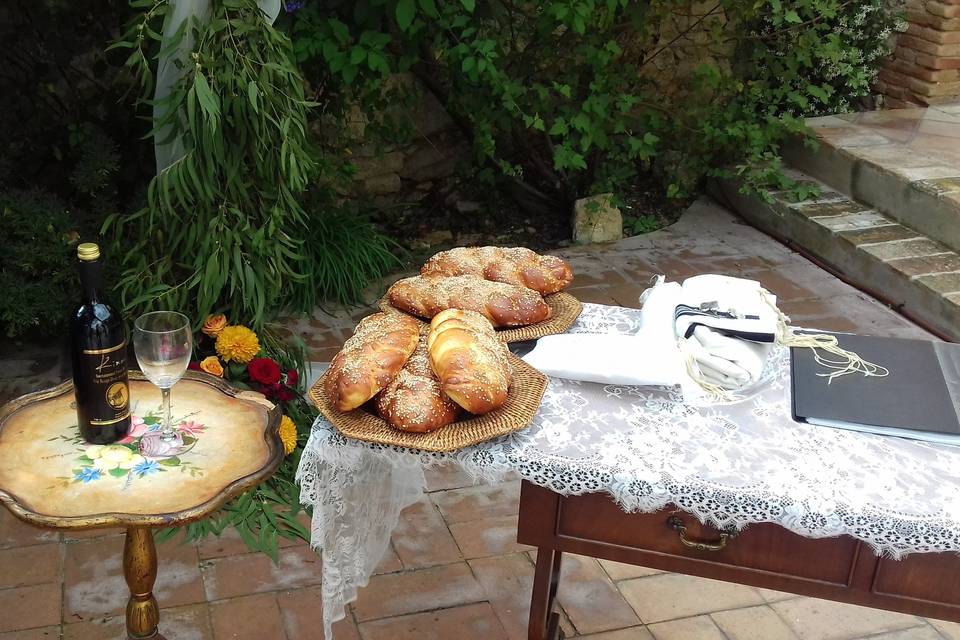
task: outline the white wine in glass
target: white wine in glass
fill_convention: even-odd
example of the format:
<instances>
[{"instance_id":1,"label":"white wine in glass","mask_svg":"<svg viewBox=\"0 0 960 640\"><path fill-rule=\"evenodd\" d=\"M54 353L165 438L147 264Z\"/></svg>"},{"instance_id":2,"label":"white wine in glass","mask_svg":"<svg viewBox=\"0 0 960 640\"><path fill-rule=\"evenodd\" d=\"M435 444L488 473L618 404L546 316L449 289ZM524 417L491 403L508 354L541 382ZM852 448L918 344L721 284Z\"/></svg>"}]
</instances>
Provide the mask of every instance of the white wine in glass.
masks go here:
<instances>
[{"instance_id":1,"label":"white wine in glass","mask_svg":"<svg viewBox=\"0 0 960 640\"><path fill-rule=\"evenodd\" d=\"M136 357L144 376L161 390L163 419L161 430L148 439L159 438L161 442L149 446L154 457L161 455L176 455L183 443L181 436L173 428L171 421L170 396L171 388L181 379L188 367L192 353L192 333L189 320L185 315L176 312L158 311L142 315L134 323L133 341ZM146 444L141 439L141 448Z\"/></svg>"}]
</instances>

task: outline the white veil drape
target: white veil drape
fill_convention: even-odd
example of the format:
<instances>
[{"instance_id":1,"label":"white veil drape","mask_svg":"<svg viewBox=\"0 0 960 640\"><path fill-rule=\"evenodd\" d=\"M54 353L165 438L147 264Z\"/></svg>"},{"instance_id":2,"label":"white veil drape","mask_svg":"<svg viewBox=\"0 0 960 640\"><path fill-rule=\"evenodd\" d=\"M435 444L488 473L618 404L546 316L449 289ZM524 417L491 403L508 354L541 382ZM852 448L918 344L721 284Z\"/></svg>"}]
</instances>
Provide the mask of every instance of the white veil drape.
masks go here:
<instances>
[{"instance_id":1,"label":"white veil drape","mask_svg":"<svg viewBox=\"0 0 960 640\"><path fill-rule=\"evenodd\" d=\"M161 44L161 54L158 61L154 99L153 118L156 125L166 114L167 105L157 104L168 95L189 61L189 55L193 48L193 40L189 34L185 35L177 47L169 50L169 44L186 20L193 18L205 23L210 17L210 0L171 0L171 10L165 19ZM157 174L183 156L185 152L180 136L171 137L167 127L158 131L154 142ZM281 0L258 0L257 3L270 23L275 22L281 7Z\"/></svg>"}]
</instances>

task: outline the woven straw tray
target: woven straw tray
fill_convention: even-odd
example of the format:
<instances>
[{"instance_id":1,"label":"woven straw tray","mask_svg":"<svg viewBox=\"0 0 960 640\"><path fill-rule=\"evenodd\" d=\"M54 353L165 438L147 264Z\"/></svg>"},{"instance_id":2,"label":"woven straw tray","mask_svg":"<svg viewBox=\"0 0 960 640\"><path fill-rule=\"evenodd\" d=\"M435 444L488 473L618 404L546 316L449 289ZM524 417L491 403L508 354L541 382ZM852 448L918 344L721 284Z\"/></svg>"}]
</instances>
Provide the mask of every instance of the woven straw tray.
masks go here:
<instances>
[{"instance_id":1,"label":"woven straw tray","mask_svg":"<svg viewBox=\"0 0 960 640\"><path fill-rule=\"evenodd\" d=\"M324 389L325 372L308 391L308 397L332 425L345 436L368 442L438 452L453 451L512 433L527 427L533 419L538 409L547 385L547 377L511 353L508 357L513 370L513 375L506 402L502 407L482 416L473 416L465 413L466 418L429 433L414 433L397 430L376 414L368 404L349 412L342 412L335 409L327 399Z\"/></svg>"},{"instance_id":2,"label":"woven straw tray","mask_svg":"<svg viewBox=\"0 0 960 640\"><path fill-rule=\"evenodd\" d=\"M544 300L552 310L551 318L545 321L522 327L502 329L497 329L497 335L503 341L509 343L527 341L550 335L563 333L572 326L582 311L582 303L576 298L565 291L544 296ZM391 305L388 296L384 296L379 303L379 308L383 311L403 311Z\"/></svg>"}]
</instances>

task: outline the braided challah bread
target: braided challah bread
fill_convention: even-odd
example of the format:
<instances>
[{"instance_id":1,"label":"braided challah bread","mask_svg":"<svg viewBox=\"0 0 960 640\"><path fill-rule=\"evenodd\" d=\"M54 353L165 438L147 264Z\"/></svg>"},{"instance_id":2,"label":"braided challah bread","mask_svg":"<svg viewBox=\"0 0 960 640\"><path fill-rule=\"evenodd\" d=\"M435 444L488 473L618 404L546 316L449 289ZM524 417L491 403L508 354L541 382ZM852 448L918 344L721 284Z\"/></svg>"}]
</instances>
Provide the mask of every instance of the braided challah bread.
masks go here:
<instances>
[{"instance_id":1,"label":"braided challah bread","mask_svg":"<svg viewBox=\"0 0 960 640\"><path fill-rule=\"evenodd\" d=\"M446 309L462 309L477 312L488 319L494 326L503 327L525 326L549 319L552 312L540 294L528 288L509 284L488 281L473 275L447 277L417 276L398 281L388 291L389 300L394 307L420 317L431 318Z\"/></svg>"},{"instance_id":2,"label":"braided challah bread","mask_svg":"<svg viewBox=\"0 0 960 640\"><path fill-rule=\"evenodd\" d=\"M430 363L443 392L459 405L471 413L483 414L502 406L506 401L512 373L507 357L507 345L498 339L489 321L477 312L455 309L450 309L437 314L431 323L427 341Z\"/></svg>"},{"instance_id":3,"label":"braided challah bread","mask_svg":"<svg viewBox=\"0 0 960 640\"><path fill-rule=\"evenodd\" d=\"M487 246L488 247L460 247L438 253L428 260L421 269L421 276L447 276L474 275L493 281L527 287L545 295L560 291L572 282L573 274L570 265L559 257L539 254L529 249L520 247L507 248Z\"/></svg>"},{"instance_id":4,"label":"braided challah bread","mask_svg":"<svg viewBox=\"0 0 960 640\"><path fill-rule=\"evenodd\" d=\"M326 394L335 408L341 411L349 411L360 406L372 398L390 383L400 371L416 348L419 340L420 324L413 318L404 314L394 313L376 313L361 320L352 337L347 340L341 350L334 358L324 380Z\"/></svg>"},{"instance_id":5,"label":"braided challah bread","mask_svg":"<svg viewBox=\"0 0 960 640\"><path fill-rule=\"evenodd\" d=\"M441 391L441 387L430 365L428 354L426 336L423 336L416 350L398 374L376 398L377 413L395 428L404 431L424 433L438 429L455 421L459 412L459 407Z\"/></svg>"}]
</instances>

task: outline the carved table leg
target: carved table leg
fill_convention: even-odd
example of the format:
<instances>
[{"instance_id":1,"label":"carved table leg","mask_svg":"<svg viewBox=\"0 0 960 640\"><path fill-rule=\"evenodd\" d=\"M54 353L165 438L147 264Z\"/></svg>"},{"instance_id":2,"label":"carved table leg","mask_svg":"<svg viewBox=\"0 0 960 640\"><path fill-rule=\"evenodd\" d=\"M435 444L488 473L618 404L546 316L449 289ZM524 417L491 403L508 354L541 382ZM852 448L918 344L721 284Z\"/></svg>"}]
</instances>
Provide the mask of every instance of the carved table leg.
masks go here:
<instances>
[{"instance_id":1,"label":"carved table leg","mask_svg":"<svg viewBox=\"0 0 960 640\"><path fill-rule=\"evenodd\" d=\"M559 615L553 609L560 578L562 551L542 547L538 547L537 558L533 588L528 633L528 640L563 640L564 636L559 627Z\"/></svg>"},{"instance_id":2,"label":"carved table leg","mask_svg":"<svg viewBox=\"0 0 960 640\"><path fill-rule=\"evenodd\" d=\"M132 640L164 640L158 631L159 613L158 605L152 591L157 574L157 553L151 529L142 527L129 527L126 533L123 564L125 578L130 590L131 595L126 608L126 622L128 637Z\"/></svg>"}]
</instances>

